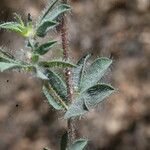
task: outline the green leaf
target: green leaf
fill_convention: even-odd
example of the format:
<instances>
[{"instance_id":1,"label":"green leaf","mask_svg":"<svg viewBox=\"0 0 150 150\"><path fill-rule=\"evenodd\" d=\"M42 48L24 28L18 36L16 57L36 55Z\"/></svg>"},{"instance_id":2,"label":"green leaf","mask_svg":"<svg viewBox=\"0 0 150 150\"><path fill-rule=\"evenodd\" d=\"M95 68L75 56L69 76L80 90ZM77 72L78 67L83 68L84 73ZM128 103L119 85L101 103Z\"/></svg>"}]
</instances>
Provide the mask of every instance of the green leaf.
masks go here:
<instances>
[{"instance_id":1,"label":"green leaf","mask_svg":"<svg viewBox=\"0 0 150 150\"><path fill-rule=\"evenodd\" d=\"M65 4L62 4L60 5L47 14L45 17L46 20L50 20L53 21L54 20L59 16L65 12L69 11L71 8L70 6Z\"/></svg>"},{"instance_id":2,"label":"green leaf","mask_svg":"<svg viewBox=\"0 0 150 150\"><path fill-rule=\"evenodd\" d=\"M90 56L90 54L88 54L86 55L79 60L77 64L77 67L73 68L73 83L75 90L78 90L80 86L80 84L82 80L85 70L85 66L87 61Z\"/></svg>"},{"instance_id":3,"label":"green leaf","mask_svg":"<svg viewBox=\"0 0 150 150\"><path fill-rule=\"evenodd\" d=\"M38 62L39 58L39 54L32 54L31 61L32 59L32 63L34 63Z\"/></svg>"},{"instance_id":4,"label":"green leaf","mask_svg":"<svg viewBox=\"0 0 150 150\"><path fill-rule=\"evenodd\" d=\"M27 47L32 49L33 51L34 47L34 40L31 38L29 38L26 45Z\"/></svg>"},{"instance_id":5,"label":"green leaf","mask_svg":"<svg viewBox=\"0 0 150 150\"><path fill-rule=\"evenodd\" d=\"M11 54L4 50L0 48L0 61L3 62L10 62L12 59L14 62L14 58Z\"/></svg>"},{"instance_id":6,"label":"green leaf","mask_svg":"<svg viewBox=\"0 0 150 150\"><path fill-rule=\"evenodd\" d=\"M42 72L45 72L41 69L37 67L36 70L36 77L37 77L43 80L48 80L48 77Z\"/></svg>"},{"instance_id":7,"label":"green leaf","mask_svg":"<svg viewBox=\"0 0 150 150\"><path fill-rule=\"evenodd\" d=\"M48 101L50 105L54 107L56 110L60 110L64 108L53 98L53 97L49 92L49 90L45 87L47 86L43 86L43 92Z\"/></svg>"},{"instance_id":8,"label":"green leaf","mask_svg":"<svg viewBox=\"0 0 150 150\"><path fill-rule=\"evenodd\" d=\"M17 67L21 67L21 66L15 63L1 62L0 63L0 71L2 72L8 69L11 69Z\"/></svg>"},{"instance_id":9,"label":"green leaf","mask_svg":"<svg viewBox=\"0 0 150 150\"><path fill-rule=\"evenodd\" d=\"M81 83L81 90L83 91L96 84L97 84L97 83L102 77L106 72L109 67L112 63L112 60L111 60L107 58L99 58L97 59L92 63L90 67L84 75L84 76Z\"/></svg>"},{"instance_id":10,"label":"green leaf","mask_svg":"<svg viewBox=\"0 0 150 150\"><path fill-rule=\"evenodd\" d=\"M33 38L29 37L26 45L27 47L32 49L33 50L38 47L38 44L40 43L36 42L35 41Z\"/></svg>"},{"instance_id":11,"label":"green leaf","mask_svg":"<svg viewBox=\"0 0 150 150\"><path fill-rule=\"evenodd\" d=\"M65 114L64 118L67 119L72 118L70 117L74 117L81 116L89 111L86 106L85 104L85 100L81 97L78 97L70 106L68 110Z\"/></svg>"},{"instance_id":12,"label":"green leaf","mask_svg":"<svg viewBox=\"0 0 150 150\"><path fill-rule=\"evenodd\" d=\"M67 88L65 83L61 78L61 77L54 72L50 70L46 70L45 74L48 79L49 79L49 83L56 92L60 97L61 98L64 100L67 100Z\"/></svg>"},{"instance_id":13,"label":"green leaf","mask_svg":"<svg viewBox=\"0 0 150 150\"><path fill-rule=\"evenodd\" d=\"M19 23L13 22L5 22L7 23L0 24L0 29L5 29L9 31L20 33L22 33L22 27Z\"/></svg>"},{"instance_id":14,"label":"green leaf","mask_svg":"<svg viewBox=\"0 0 150 150\"><path fill-rule=\"evenodd\" d=\"M66 150L67 146L68 139L68 135L67 130L63 135L61 139L61 146L60 150Z\"/></svg>"},{"instance_id":15,"label":"green leaf","mask_svg":"<svg viewBox=\"0 0 150 150\"><path fill-rule=\"evenodd\" d=\"M35 33L34 29L32 28L34 28L32 22L28 22L27 25L28 26L23 27L21 35L24 37L34 37Z\"/></svg>"},{"instance_id":16,"label":"green leaf","mask_svg":"<svg viewBox=\"0 0 150 150\"><path fill-rule=\"evenodd\" d=\"M115 90L112 86L104 84L98 84L88 89L82 93L78 96L74 103L72 103L65 115L66 120L67 119L73 117L80 116L86 113L91 109L95 107L106 98L112 94Z\"/></svg>"},{"instance_id":17,"label":"green leaf","mask_svg":"<svg viewBox=\"0 0 150 150\"><path fill-rule=\"evenodd\" d=\"M83 150L87 144L88 140L84 139L78 139L80 140L76 140L73 144L74 145L70 145L72 146L68 149L70 150Z\"/></svg>"},{"instance_id":18,"label":"green leaf","mask_svg":"<svg viewBox=\"0 0 150 150\"><path fill-rule=\"evenodd\" d=\"M51 5L48 8L43 15L40 20L41 21L37 23L36 35L40 37L44 37L49 30L57 26L59 24L56 22L54 22L58 16L67 11L70 10L70 6L63 4L60 5L54 9L52 9L55 4L58 0L54 0L56 1L53 1Z\"/></svg>"},{"instance_id":19,"label":"green leaf","mask_svg":"<svg viewBox=\"0 0 150 150\"><path fill-rule=\"evenodd\" d=\"M15 18L18 23L22 26L24 26L24 23L21 17L21 16L16 13L14 13Z\"/></svg>"},{"instance_id":20,"label":"green leaf","mask_svg":"<svg viewBox=\"0 0 150 150\"><path fill-rule=\"evenodd\" d=\"M41 21L48 15L54 6L58 1L59 0L55 0L48 6L49 7L45 9L43 13L43 16L41 17Z\"/></svg>"},{"instance_id":21,"label":"green leaf","mask_svg":"<svg viewBox=\"0 0 150 150\"><path fill-rule=\"evenodd\" d=\"M58 23L53 21L47 20L43 20L42 22L38 27L36 31L36 35L40 37L44 37L49 30L52 29L58 25Z\"/></svg>"},{"instance_id":22,"label":"green leaf","mask_svg":"<svg viewBox=\"0 0 150 150\"><path fill-rule=\"evenodd\" d=\"M18 33L24 37L28 37L34 34L34 33L33 29L31 25L26 27L23 25L23 27L20 23L14 22L5 22L7 23L0 24L0 29L4 29L10 31Z\"/></svg>"},{"instance_id":23,"label":"green leaf","mask_svg":"<svg viewBox=\"0 0 150 150\"><path fill-rule=\"evenodd\" d=\"M38 55L43 55L47 53L57 42L58 41L51 41L47 43L45 43L43 44L38 47L35 51L35 53L40 54Z\"/></svg>"},{"instance_id":24,"label":"green leaf","mask_svg":"<svg viewBox=\"0 0 150 150\"><path fill-rule=\"evenodd\" d=\"M45 67L48 68L52 68L57 67L64 68L73 67L77 66L69 62L65 61L58 60L54 60L52 61L43 61L39 62L39 66Z\"/></svg>"},{"instance_id":25,"label":"green leaf","mask_svg":"<svg viewBox=\"0 0 150 150\"><path fill-rule=\"evenodd\" d=\"M7 58L3 57L0 56L0 62L9 62Z\"/></svg>"},{"instance_id":26,"label":"green leaf","mask_svg":"<svg viewBox=\"0 0 150 150\"><path fill-rule=\"evenodd\" d=\"M110 96L115 90L112 86L105 84L98 84L88 89L84 92L81 94L81 98L82 96L85 100L85 104L86 106L89 110L94 108L101 102L106 98Z\"/></svg>"}]
</instances>

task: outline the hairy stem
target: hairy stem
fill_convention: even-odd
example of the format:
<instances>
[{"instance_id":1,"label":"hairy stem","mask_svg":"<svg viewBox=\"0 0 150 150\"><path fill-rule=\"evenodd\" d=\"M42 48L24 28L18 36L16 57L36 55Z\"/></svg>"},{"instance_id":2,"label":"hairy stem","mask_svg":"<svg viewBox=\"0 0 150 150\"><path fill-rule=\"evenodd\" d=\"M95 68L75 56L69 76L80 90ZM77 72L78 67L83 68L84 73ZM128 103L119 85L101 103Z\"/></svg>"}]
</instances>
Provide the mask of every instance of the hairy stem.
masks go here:
<instances>
[{"instance_id":1,"label":"hairy stem","mask_svg":"<svg viewBox=\"0 0 150 150\"><path fill-rule=\"evenodd\" d=\"M65 14L62 15L61 24L61 35L62 41L63 55L65 60L68 60L69 58L68 40L67 37L68 37L67 32L67 19L65 15ZM73 94L72 79L71 81L72 75L70 69L66 69L65 72L66 78L67 90L68 96L68 100L70 103L71 104L73 100ZM67 122L68 130L68 145L71 145L75 139L75 120L71 118L70 119L69 118ZM62 3L67 4L68 2L68 0L62 0Z\"/></svg>"}]
</instances>

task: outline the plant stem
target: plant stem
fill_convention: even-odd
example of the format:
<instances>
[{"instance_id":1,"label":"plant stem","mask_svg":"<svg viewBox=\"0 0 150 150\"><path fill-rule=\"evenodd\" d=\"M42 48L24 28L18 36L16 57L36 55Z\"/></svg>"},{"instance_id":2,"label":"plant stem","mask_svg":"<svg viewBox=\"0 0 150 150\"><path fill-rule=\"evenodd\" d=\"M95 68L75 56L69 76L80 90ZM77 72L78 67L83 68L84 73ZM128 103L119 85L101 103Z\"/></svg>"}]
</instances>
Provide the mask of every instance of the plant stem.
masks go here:
<instances>
[{"instance_id":1,"label":"plant stem","mask_svg":"<svg viewBox=\"0 0 150 150\"><path fill-rule=\"evenodd\" d=\"M65 15L65 14L62 15L61 24L61 35L62 41L63 55L65 60L68 60L69 58L68 40L67 37L68 36L67 33L67 19ZM70 69L66 69L65 71L66 79L67 88L68 98L69 103L71 104L73 100L73 94L72 79L71 81L72 76L71 71ZM75 120L71 118L70 119L69 118L67 122L68 130L68 145L70 145L74 142L75 138L75 126L74 128ZM68 4L68 0L62 0L63 5L64 4Z\"/></svg>"}]
</instances>

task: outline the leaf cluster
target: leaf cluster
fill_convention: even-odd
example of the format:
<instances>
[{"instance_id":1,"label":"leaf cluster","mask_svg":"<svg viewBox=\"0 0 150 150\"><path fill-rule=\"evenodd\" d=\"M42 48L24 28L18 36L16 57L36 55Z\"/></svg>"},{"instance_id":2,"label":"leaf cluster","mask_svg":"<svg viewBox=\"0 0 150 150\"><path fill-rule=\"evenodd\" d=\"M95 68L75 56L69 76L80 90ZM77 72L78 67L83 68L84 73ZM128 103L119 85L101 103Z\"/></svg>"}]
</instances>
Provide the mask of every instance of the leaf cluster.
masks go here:
<instances>
[{"instance_id":1,"label":"leaf cluster","mask_svg":"<svg viewBox=\"0 0 150 150\"><path fill-rule=\"evenodd\" d=\"M101 78L103 77L108 69L112 63L112 60L103 57L101 58L97 58L94 62L93 61L89 67L87 64L88 60L90 56L89 54L87 55L86 55L79 60L77 64L77 67L72 69L73 74L74 92L75 93L74 98L75 99L73 103L71 105L65 115L65 118L69 118L79 116L81 116L89 111L94 108L106 98L114 92L115 90L111 85L100 83Z\"/></svg>"},{"instance_id":2,"label":"leaf cluster","mask_svg":"<svg viewBox=\"0 0 150 150\"><path fill-rule=\"evenodd\" d=\"M27 23L26 23L22 20L21 16L15 13L14 12L15 20L14 22L8 22L0 24L0 29L5 29L5 30L14 32L18 33L24 37L43 37L47 34L49 30L53 29L60 23L58 22L57 21L58 17L64 13L70 10L71 9L69 5L63 4L59 4L59 5L55 7L56 3L60 0L54 0L43 12L42 14L34 24L32 20L29 16Z\"/></svg>"},{"instance_id":3,"label":"leaf cluster","mask_svg":"<svg viewBox=\"0 0 150 150\"><path fill-rule=\"evenodd\" d=\"M65 61L61 59L53 59L46 61L41 60L42 56L49 52L51 50L55 48L53 47L57 44L57 40L51 40L41 44L41 43L37 42L37 38L44 38L48 32L50 30L55 29L55 28L59 23L57 21L60 16L71 9L69 5L64 4L60 3L59 2L58 0L54 0L42 13L42 14L35 23L33 22L31 18L29 18L27 23L25 23L19 15L15 13L15 22L8 22L0 24L0 29L6 29L4 30L15 32L26 38L25 40L27 41L26 47L29 49L29 53L27 57L30 61L25 62L22 60L15 59L12 55L8 54L8 52L2 49L0 49L0 71L2 72L9 69L17 69L15 68L21 69L28 72L33 72L36 76L36 77L40 78L44 80L43 91L44 94L48 100L48 101L55 109L59 110L64 109L68 109L67 102L67 88L64 81L63 81L59 75L53 71L52 72L52 68L67 68L74 67L76 66L69 61Z\"/></svg>"},{"instance_id":4,"label":"leaf cluster","mask_svg":"<svg viewBox=\"0 0 150 150\"><path fill-rule=\"evenodd\" d=\"M102 78L112 63L112 60L105 58L98 58L89 65L88 66L90 54L86 55L79 60L76 65L69 61L65 61L61 59L52 59L44 62L41 58L51 50L55 48L53 47L58 44L56 40L50 40L44 43L39 43L37 38L44 38L50 30L54 29L59 24L58 19L62 14L70 10L70 6L65 4L59 3L59 0L54 0L43 12L39 19L34 23L31 18L28 18L28 22L26 24L19 15L15 13L15 22L8 22L0 24L0 29L3 29L17 33L24 37L26 41L26 47L29 51L29 55L27 57L29 61L24 61L16 58L0 47L0 72L10 69L21 69L27 72L31 72L39 78L43 80L43 86L42 90L49 103L54 109L59 110L65 110L64 118L69 119L73 117L78 117L84 115L99 104L106 98L112 94L115 90L111 85L105 84L100 82ZM71 105L68 100L67 86L65 82L61 76L52 68L71 68L72 76L73 76L72 81L74 91L73 93L74 101ZM76 141L71 145L67 148L67 133L62 137L61 146L61 150L83 150L87 143L87 139L80 139ZM47 148L44 149L47 150Z\"/></svg>"},{"instance_id":5,"label":"leaf cluster","mask_svg":"<svg viewBox=\"0 0 150 150\"><path fill-rule=\"evenodd\" d=\"M56 67L61 68L74 67L75 65L68 61L66 61L59 59L52 60L46 61L41 61L42 56L49 52L51 50L55 48L53 47L57 44L57 40L51 40L47 42L40 44L37 42L37 38L43 38L47 34L49 30L54 29L59 23L55 20L65 12L69 11L71 9L69 5L61 4L60 3L57 7L56 4L59 0L54 0L43 12L42 14L35 23L33 22L31 18L29 18L27 23L22 20L21 16L15 13L14 15L15 17L15 22L8 22L0 24L0 29L5 29L5 30L17 33L24 37L27 42L27 48L29 51L27 58L29 61L25 62L22 60L18 60L13 57L6 51L1 48L0 51L0 71L2 72L6 70L11 69L17 68L22 69L28 72L29 71L33 72L36 76L44 80L48 80L48 78L44 75L44 71L47 69L54 68Z\"/></svg>"}]
</instances>

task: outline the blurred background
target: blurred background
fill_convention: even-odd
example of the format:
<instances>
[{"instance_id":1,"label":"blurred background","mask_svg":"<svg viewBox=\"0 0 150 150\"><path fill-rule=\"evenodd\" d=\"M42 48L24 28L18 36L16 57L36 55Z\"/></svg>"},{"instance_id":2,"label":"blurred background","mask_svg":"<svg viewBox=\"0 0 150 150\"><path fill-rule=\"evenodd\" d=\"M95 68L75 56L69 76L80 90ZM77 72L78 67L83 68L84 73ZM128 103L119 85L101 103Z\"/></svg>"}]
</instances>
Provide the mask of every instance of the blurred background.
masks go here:
<instances>
[{"instance_id":1,"label":"blurred background","mask_svg":"<svg viewBox=\"0 0 150 150\"><path fill-rule=\"evenodd\" d=\"M118 92L113 95L104 103L96 109L87 114L78 124L77 131L79 137L84 137L90 139L87 150L150 150L150 67L150 0L72 0L71 3L73 10L69 15L68 24L70 46L72 58L76 60L82 55L88 52L93 53L93 57L106 56L113 59L114 63L109 72L108 79L114 87L118 88ZM65 130L66 126L62 113L57 112L49 106L41 91L42 85L41 81L28 75L14 71L8 71L4 73L0 73L0 150L41 150L45 147L49 147L53 150L58 150L61 136ZM34 19L40 15L41 11L47 4L47 0L0 0L0 21L13 21L13 12L20 13L25 20L30 12ZM5 32L0 30L0 45L7 48L9 52L13 54L17 57L24 57L21 50L24 46L24 40L16 34ZM56 37L58 37L57 33L51 33Z\"/></svg>"}]
</instances>

